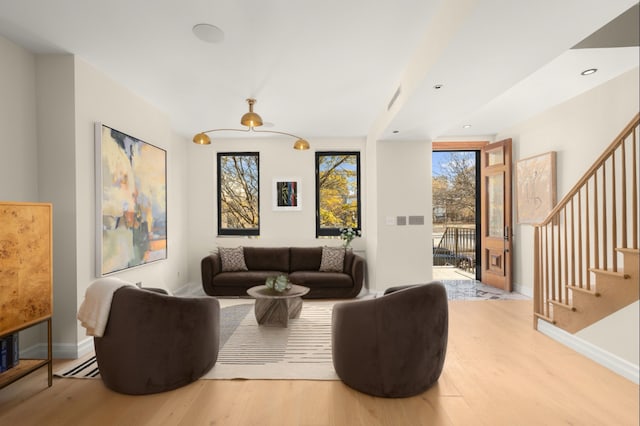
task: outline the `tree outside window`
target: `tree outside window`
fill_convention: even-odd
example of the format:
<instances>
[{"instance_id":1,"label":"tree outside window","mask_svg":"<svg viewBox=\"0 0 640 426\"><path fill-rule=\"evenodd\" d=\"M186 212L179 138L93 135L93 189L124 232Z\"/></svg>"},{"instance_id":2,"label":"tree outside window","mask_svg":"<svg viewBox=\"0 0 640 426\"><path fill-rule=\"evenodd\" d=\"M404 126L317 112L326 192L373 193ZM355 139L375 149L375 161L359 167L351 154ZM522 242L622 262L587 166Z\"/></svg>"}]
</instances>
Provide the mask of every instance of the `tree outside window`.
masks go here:
<instances>
[{"instance_id":1,"label":"tree outside window","mask_svg":"<svg viewBox=\"0 0 640 426\"><path fill-rule=\"evenodd\" d=\"M432 194L434 214L433 218L435 223L475 223L476 207L476 152L463 151L434 152L433 159Z\"/></svg>"},{"instance_id":2,"label":"tree outside window","mask_svg":"<svg viewBox=\"0 0 640 426\"><path fill-rule=\"evenodd\" d=\"M259 153L218 153L217 158L218 192L218 235L259 235Z\"/></svg>"},{"instance_id":3,"label":"tree outside window","mask_svg":"<svg viewBox=\"0 0 640 426\"><path fill-rule=\"evenodd\" d=\"M360 230L360 152L316 152L316 236L336 236L340 234L340 229L348 227Z\"/></svg>"}]
</instances>

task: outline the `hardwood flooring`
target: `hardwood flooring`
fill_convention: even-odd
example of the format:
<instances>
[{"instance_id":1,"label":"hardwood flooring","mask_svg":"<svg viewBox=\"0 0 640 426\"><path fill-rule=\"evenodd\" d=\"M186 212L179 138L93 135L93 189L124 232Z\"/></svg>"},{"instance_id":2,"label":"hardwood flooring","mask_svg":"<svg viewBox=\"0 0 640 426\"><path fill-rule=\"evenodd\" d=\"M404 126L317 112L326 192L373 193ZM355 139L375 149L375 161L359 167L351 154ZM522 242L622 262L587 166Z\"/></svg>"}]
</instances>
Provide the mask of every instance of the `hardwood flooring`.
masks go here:
<instances>
[{"instance_id":1,"label":"hardwood flooring","mask_svg":"<svg viewBox=\"0 0 640 426\"><path fill-rule=\"evenodd\" d=\"M450 301L450 327L448 352L443 374L436 385L421 395L402 399L375 398L350 389L338 381L241 381L201 380L175 391L147 396L127 396L108 391L99 380L55 379L52 388L46 388L46 368L0 391L0 425L326 425L597 425L639 425L639 386L634 384L532 329L532 303L528 300L503 301Z\"/></svg>"}]
</instances>

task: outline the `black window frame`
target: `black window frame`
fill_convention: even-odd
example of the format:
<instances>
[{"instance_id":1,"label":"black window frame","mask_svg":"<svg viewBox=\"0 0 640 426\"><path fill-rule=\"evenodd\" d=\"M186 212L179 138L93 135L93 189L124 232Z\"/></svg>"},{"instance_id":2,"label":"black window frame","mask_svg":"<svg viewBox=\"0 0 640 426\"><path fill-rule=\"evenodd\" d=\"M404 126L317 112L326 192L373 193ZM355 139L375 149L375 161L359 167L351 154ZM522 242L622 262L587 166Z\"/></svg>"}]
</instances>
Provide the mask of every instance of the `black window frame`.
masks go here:
<instances>
[{"instance_id":1,"label":"black window frame","mask_svg":"<svg viewBox=\"0 0 640 426\"><path fill-rule=\"evenodd\" d=\"M339 156L352 155L356 157L356 178L357 192L356 196L357 204L357 226L353 228L361 231L362 224L361 217L362 216L361 212L362 208L361 201L361 170L360 151L317 151L315 154L315 174L316 212L315 210L316 217L315 221L316 225L316 238L321 237L339 236L341 227L331 228L322 228L320 222L320 172L319 168L320 162L320 157L327 156Z\"/></svg>"},{"instance_id":2,"label":"black window frame","mask_svg":"<svg viewBox=\"0 0 640 426\"><path fill-rule=\"evenodd\" d=\"M260 225L261 221L260 210L260 159L259 152L218 152L216 157L217 175L217 231L219 236L260 236ZM257 185L258 191L257 198L258 220L258 228L222 228L222 214L221 191L221 158L226 156L252 156L256 158L257 172Z\"/></svg>"}]
</instances>

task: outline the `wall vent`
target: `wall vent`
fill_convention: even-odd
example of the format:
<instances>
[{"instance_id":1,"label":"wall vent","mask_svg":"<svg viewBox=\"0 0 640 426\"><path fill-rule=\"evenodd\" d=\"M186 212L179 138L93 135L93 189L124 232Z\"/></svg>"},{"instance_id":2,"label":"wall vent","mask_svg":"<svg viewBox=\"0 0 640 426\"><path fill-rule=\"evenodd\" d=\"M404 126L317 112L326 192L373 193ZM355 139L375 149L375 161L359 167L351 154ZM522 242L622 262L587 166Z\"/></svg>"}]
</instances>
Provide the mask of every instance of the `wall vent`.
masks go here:
<instances>
[{"instance_id":1,"label":"wall vent","mask_svg":"<svg viewBox=\"0 0 640 426\"><path fill-rule=\"evenodd\" d=\"M399 226L403 226L407 224L407 217L405 216L397 216L396 220L396 224Z\"/></svg>"}]
</instances>

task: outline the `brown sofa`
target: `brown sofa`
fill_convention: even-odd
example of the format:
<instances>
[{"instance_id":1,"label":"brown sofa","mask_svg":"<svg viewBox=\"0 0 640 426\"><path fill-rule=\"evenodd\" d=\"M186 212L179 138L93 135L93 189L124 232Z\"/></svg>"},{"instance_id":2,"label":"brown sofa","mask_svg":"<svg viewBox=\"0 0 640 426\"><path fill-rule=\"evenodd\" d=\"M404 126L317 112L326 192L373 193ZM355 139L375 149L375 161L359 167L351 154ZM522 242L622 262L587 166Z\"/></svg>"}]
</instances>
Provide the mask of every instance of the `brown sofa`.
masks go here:
<instances>
[{"instance_id":1,"label":"brown sofa","mask_svg":"<svg viewBox=\"0 0 640 426\"><path fill-rule=\"evenodd\" d=\"M204 290L208 295L217 296L246 296L246 290L251 287L264 284L267 277L282 273L287 274L292 283L311 288L305 298L353 298L359 294L363 285L364 277L364 259L348 249L345 254L343 268L341 272L319 272L322 256L323 247L243 247L244 259L248 270L242 271L223 272L220 254L212 254L202 259L201 264L202 282Z\"/></svg>"}]
</instances>

